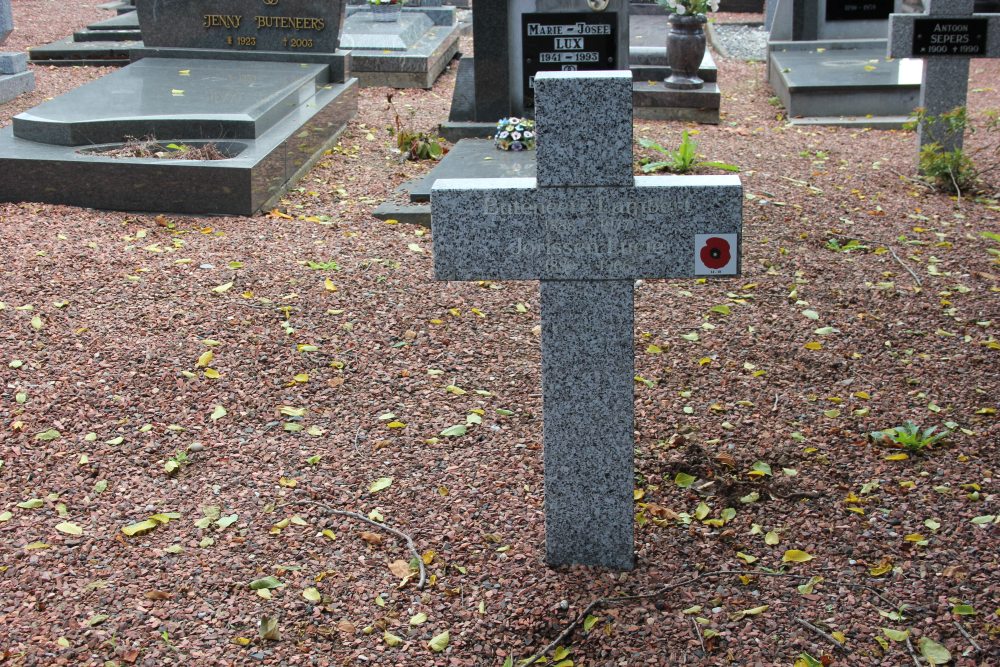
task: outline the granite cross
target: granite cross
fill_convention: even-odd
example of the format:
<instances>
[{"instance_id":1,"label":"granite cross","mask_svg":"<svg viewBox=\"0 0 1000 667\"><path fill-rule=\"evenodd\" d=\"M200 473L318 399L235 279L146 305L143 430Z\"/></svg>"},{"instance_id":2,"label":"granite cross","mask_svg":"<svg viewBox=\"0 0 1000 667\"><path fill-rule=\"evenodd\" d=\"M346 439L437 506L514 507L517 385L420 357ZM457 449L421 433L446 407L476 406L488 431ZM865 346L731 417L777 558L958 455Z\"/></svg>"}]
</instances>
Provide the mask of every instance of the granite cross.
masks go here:
<instances>
[{"instance_id":1,"label":"granite cross","mask_svg":"<svg viewBox=\"0 0 1000 667\"><path fill-rule=\"evenodd\" d=\"M738 176L633 177L632 77L630 71L542 72L536 78L537 178L437 180L431 192L435 277L441 280L541 280L544 475L546 559L550 565L581 564L629 570L633 565L634 413L633 297L634 279L738 275L743 191Z\"/></svg>"},{"instance_id":2,"label":"granite cross","mask_svg":"<svg viewBox=\"0 0 1000 667\"><path fill-rule=\"evenodd\" d=\"M926 0L929 6L926 14L891 14L888 51L889 57L924 58L920 105L928 116L937 117L958 107L966 107L970 58L1000 58L1000 14L974 14L974 0ZM963 137L961 133L948 132L943 126L924 123L919 127L919 147L938 142L946 152L963 146Z\"/></svg>"}]
</instances>

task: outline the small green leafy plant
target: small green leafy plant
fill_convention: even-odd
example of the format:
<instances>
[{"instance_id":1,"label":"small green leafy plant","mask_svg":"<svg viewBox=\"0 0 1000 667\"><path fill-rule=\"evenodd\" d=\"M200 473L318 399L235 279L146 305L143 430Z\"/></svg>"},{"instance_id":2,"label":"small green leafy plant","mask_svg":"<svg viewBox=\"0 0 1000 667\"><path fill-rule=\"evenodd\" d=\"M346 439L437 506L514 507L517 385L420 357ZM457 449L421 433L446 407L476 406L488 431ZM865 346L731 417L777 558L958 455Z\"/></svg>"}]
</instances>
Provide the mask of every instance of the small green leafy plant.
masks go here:
<instances>
[{"instance_id":1,"label":"small green leafy plant","mask_svg":"<svg viewBox=\"0 0 1000 667\"><path fill-rule=\"evenodd\" d=\"M414 161L431 159L440 160L447 151L442 144L443 139L432 135L426 132L420 132L412 130L403 126L402 120L393 102L393 94L387 95L388 108L394 113L395 130L389 129L395 135L397 148L404 160Z\"/></svg>"},{"instance_id":2,"label":"small green leafy plant","mask_svg":"<svg viewBox=\"0 0 1000 667\"><path fill-rule=\"evenodd\" d=\"M678 174L690 173L694 168L705 167L716 168L731 172L740 172L740 167L723 162L698 160L697 145L690 137L686 129L682 134L682 140L677 150L666 149L658 143L645 138L639 139L639 144L644 148L655 150L665 156L666 160L652 161L645 159L640 162L643 173L652 173L662 171L666 171Z\"/></svg>"},{"instance_id":3,"label":"small green leafy plant","mask_svg":"<svg viewBox=\"0 0 1000 667\"><path fill-rule=\"evenodd\" d=\"M956 194L976 190L986 174L1000 168L1000 111L985 111L985 120L978 128L969 120L965 106L956 108L937 116L929 115L924 108L916 109L916 119L904 127L911 130L919 127L940 141L925 145L921 148L919 158L919 171L929 184L942 191ZM972 135L978 132L986 133L986 139L980 147L968 151L958 147L947 151L942 144L951 144L966 134Z\"/></svg>"},{"instance_id":4,"label":"small green leafy plant","mask_svg":"<svg viewBox=\"0 0 1000 667\"><path fill-rule=\"evenodd\" d=\"M846 252L868 250L869 246L861 244L860 242L854 239L849 239L843 244L840 239L832 238L827 241L825 247L829 250L837 252Z\"/></svg>"},{"instance_id":5,"label":"small green leafy plant","mask_svg":"<svg viewBox=\"0 0 1000 667\"><path fill-rule=\"evenodd\" d=\"M167 475L173 475L190 462L186 452L182 450L178 450L175 455L175 456L168 459L164 466L164 470Z\"/></svg>"},{"instance_id":6,"label":"small green leafy plant","mask_svg":"<svg viewBox=\"0 0 1000 667\"><path fill-rule=\"evenodd\" d=\"M883 430L870 432L869 436L873 442L887 444L904 449L910 452L920 452L935 445L953 433L949 430L938 432L936 427L932 427L922 430L913 421L907 421L903 426Z\"/></svg>"}]
</instances>

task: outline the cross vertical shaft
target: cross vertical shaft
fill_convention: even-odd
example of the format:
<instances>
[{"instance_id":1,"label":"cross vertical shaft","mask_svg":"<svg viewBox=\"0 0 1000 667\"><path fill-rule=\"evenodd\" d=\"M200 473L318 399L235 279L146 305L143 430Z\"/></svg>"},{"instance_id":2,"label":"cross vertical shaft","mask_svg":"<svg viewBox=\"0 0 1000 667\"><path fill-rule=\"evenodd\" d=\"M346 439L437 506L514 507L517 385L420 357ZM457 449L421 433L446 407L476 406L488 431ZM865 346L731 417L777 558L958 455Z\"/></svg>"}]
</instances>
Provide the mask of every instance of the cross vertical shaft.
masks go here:
<instances>
[{"instance_id":1,"label":"cross vertical shaft","mask_svg":"<svg viewBox=\"0 0 1000 667\"><path fill-rule=\"evenodd\" d=\"M550 565L579 564L631 569L634 561L632 492L634 487L633 280L541 280L544 469L547 561ZM586 188L589 194L601 187L633 187L631 76L614 76L581 87L581 79L537 77L536 119L540 128L559 128L538 137L538 182L543 206L566 199L567 189ZM549 241L561 241L562 231L556 218L551 218L545 234ZM577 110L567 118L567 109Z\"/></svg>"},{"instance_id":2,"label":"cross vertical shaft","mask_svg":"<svg viewBox=\"0 0 1000 667\"><path fill-rule=\"evenodd\" d=\"M541 282L543 403L546 559L552 565L579 563L625 569L633 567L633 511L632 506L634 454L633 285L631 281L546 281Z\"/></svg>"}]
</instances>

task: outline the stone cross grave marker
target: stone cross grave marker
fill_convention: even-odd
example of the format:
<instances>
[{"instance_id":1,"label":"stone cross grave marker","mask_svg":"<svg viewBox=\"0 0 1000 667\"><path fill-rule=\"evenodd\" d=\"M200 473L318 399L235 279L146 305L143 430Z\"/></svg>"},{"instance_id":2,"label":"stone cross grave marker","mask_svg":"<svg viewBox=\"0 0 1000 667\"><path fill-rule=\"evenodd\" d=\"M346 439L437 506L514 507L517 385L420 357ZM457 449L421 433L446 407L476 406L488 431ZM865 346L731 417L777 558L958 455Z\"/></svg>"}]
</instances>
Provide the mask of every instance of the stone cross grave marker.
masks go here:
<instances>
[{"instance_id":1,"label":"stone cross grave marker","mask_svg":"<svg viewBox=\"0 0 1000 667\"><path fill-rule=\"evenodd\" d=\"M928 7L927 14L891 14L888 56L900 58L923 58L923 80L920 96L920 106L932 117L966 105L970 58L1000 58L1000 14L974 14L974 0L926 0ZM947 152L963 146L963 136L943 131L936 132L934 127L922 124L919 130L919 147L938 142Z\"/></svg>"},{"instance_id":2,"label":"stone cross grave marker","mask_svg":"<svg viewBox=\"0 0 1000 667\"><path fill-rule=\"evenodd\" d=\"M633 176L632 76L627 70L594 72L542 72L536 77L537 178L437 180L431 195L436 279L445 280L541 280L542 358L546 559L550 565L579 564L625 569L633 567L634 409L633 293L635 279L738 275L743 189L737 176Z\"/></svg>"}]
</instances>

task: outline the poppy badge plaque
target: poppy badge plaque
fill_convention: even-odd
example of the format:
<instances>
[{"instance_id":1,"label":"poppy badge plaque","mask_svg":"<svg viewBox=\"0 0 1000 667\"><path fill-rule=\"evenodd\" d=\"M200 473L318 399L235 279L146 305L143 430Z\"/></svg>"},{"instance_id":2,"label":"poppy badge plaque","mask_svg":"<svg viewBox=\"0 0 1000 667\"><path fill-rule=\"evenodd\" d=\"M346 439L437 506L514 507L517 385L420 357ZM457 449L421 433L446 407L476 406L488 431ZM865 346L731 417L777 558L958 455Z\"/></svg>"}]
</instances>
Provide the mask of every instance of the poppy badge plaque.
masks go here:
<instances>
[{"instance_id":1,"label":"poppy badge plaque","mask_svg":"<svg viewBox=\"0 0 1000 667\"><path fill-rule=\"evenodd\" d=\"M738 259L739 253L738 234L696 234L695 239L695 276L723 276L738 275Z\"/></svg>"}]
</instances>

